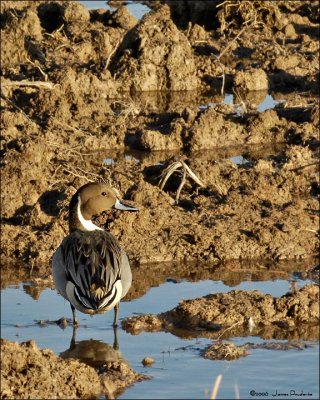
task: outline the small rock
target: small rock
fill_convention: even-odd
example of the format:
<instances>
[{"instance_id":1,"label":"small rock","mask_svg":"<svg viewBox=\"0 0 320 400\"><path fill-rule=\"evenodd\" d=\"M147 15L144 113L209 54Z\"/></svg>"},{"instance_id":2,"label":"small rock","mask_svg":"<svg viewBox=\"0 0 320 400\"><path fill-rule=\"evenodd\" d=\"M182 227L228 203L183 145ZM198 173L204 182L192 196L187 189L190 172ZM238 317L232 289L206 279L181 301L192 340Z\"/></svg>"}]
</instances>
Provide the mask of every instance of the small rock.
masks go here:
<instances>
[{"instance_id":1,"label":"small rock","mask_svg":"<svg viewBox=\"0 0 320 400\"><path fill-rule=\"evenodd\" d=\"M246 71L239 71L235 74L234 81L234 85L248 91L259 90L268 90L268 78L266 72L262 69L251 69Z\"/></svg>"},{"instance_id":2,"label":"small rock","mask_svg":"<svg viewBox=\"0 0 320 400\"><path fill-rule=\"evenodd\" d=\"M153 358L149 357L145 357L142 361L142 364L145 366L149 366L151 365L155 362Z\"/></svg>"},{"instance_id":3,"label":"small rock","mask_svg":"<svg viewBox=\"0 0 320 400\"><path fill-rule=\"evenodd\" d=\"M286 37L295 37L297 36L296 33L295 29L293 25L294 24L288 24L285 28L284 30Z\"/></svg>"}]
</instances>

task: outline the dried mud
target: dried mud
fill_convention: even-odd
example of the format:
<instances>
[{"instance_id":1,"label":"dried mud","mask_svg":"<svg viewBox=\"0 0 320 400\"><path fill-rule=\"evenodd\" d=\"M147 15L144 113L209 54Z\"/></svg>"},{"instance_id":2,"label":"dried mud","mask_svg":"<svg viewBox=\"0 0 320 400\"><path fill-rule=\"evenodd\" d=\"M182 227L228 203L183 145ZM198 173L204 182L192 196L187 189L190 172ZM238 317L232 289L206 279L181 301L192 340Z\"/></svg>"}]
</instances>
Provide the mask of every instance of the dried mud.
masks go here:
<instances>
[{"instance_id":1,"label":"dried mud","mask_svg":"<svg viewBox=\"0 0 320 400\"><path fill-rule=\"evenodd\" d=\"M290 292L279 298L275 298L268 294L263 294L258 291L250 291L234 290L227 293L211 294L194 300L183 300L175 309L156 315L149 315L130 317L123 321L123 328L134 335L144 331L156 331L163 330L171 332L183 337L198 336L210 337L217 339L224 337L255 335L263 338L294 339L298 336L306 340L317 340L319 336L318 326L319 322L319 285L313 284L305 286L301 289Z\"/></svg>"},{"instance_id":2,"label":"dried mud","mask_svg":"<svg viewBox=\"0 0 320 400\"><path fill-rule=\"evenodd\" d=\"M278 272L286 274L301 260L307 261L300 271L306 275L312 266L307 260L318 252L319 138L319 106L317 94L319 87L319 4L311 1L258 2L184 1L178 2L167 0L166 4L148 3L153 10L138 21L122 6L114 10L89 10L75 1L1 1L1 91L2 134L1 155L2 263L3 287L27 276L35 282L31 295L36 297L47 284L51 285L51 256L67 232L67 205L74 191L89 180L106 180L117 186L124 198L139 207L140 213L129 214L112 212L98 217L95 222L112 231L127 251L134 269L134 285L127 299L139 297L152 286L160 284L168 278L196 280L208 276L231 281L241 280L244 272L274 274L268 266L258 271L254 266L258 258L262 263L286 260L287 264L277 263ZM304 309L306 302L314 304L310 296L314 289L310 287L294 295L276 300L257 293L232 292L228 296L237 304L240 295L261 324L267 320L255 306L258 301L279 306L261 333L264 338L284 333L274 322L283 320L292 336L316 337L313 327L305 331L296 326L295 309L304 321L313 321L315 313ZM201 188L188 176L177 203L175 199L182 179L182 171L175 171L161 190L158 184L166 167L176 160L183 160L202 181ZM200 316L183 319L179 310L166 313L184 327L198 328L210 321ZM49 357L58 370L71 368L51 354L33 350L38 358ZM269 92L278 103L273 109L259 111L259 105ZM30 348L5 342L6 358L13 352L31 352ZM226 295L217 296L209 299L201 299L199 304L210 300L212 309L221 312L219 303ZM224 92L234 94L234 105L224 104ZM16 395L19 384L7 388L6 396ZM236 164L228 157L244 156L245 163ZM235 312L231 322L252 314ZM163 326L163 318L151 317L158 329ZM16 379L25 379L24 373L17 371ZM20 271L19 278L12 273L13 266ZM288 315L288 301L295 304ZM84 386L79 396L89 394ZM100 379L93 374L98 389Z\"/></svg>"},{"instance_id":3,"label":"dried mud","mask_svg":"<svg viewBox=\"0 0 320 400\"><path fill-rule=\"evenodd\" d=\"M113 398L121 393L124 388L136 381L146 378L134 372L126 361L111 354L103 349L97 350L105 356L101 361L102 366L99 375L95 369L76 359L77 358L88 363L85 359L85 346L80 343L76 345L81 348L81 358L75 350L67 352L58 357L49 349L39 350L33 340L19 344L1 338L1 399L19 398L24 399L55 399L60 398L77 399L81 398L88 399L98 398L105 394L107 398ZM90 351L92 357L93 347L91 342Z\"/></svg>"}]
</instances>

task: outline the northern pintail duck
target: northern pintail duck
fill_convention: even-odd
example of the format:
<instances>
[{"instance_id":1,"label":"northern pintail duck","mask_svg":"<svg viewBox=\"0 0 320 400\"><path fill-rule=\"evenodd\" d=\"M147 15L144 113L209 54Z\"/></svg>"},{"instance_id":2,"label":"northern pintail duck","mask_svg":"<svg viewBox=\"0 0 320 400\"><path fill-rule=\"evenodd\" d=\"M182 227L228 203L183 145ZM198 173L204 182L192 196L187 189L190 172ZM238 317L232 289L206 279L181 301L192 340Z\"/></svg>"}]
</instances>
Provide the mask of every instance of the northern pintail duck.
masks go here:
<instances>
[{"instance_id":1,"label":"northern pintail duck","mask_svg":"<svg viewBox=\"0 0 320 400\"><path fill-rule=\"evenodd\" d=\"M132 276L128 258L125 252L120 246L116 238L110 233L95 225L92 221L92 217L114 207L119 210L138 211L138 209L126 204L119 199L117 191L108 185L101 183L88 183L80 188L72 197L69 207L69 235L65 237L53 256L52 264L54 284L57 290L70 303L73 315L73 324L77 325L75 309L87 314L104 313L114 308L114 319L113 326L117 325L119 302L127 293L131 285Z\"/></svg>"}]
</instances>

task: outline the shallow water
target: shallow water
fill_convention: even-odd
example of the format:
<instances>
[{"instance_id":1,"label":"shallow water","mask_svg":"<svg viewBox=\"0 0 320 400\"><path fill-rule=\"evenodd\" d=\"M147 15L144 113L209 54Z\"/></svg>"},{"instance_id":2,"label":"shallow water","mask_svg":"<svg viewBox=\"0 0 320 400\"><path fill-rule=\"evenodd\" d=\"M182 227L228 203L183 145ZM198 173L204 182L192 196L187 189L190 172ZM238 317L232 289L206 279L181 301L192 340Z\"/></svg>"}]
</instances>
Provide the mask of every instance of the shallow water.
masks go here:
<instances>
[{"instance_id":1,"label":"shallow water","mask_svg":"<svg viewBox=\"0 0 320 400\"><path fill-rule=\"evenodd\" d=\"M140 19L147 13L150 11L150 8L144 4L142 4L136 1L127 1L127 2L126 6L132 15L139 20ZM115 12L115 8L108 5L106 1L98 0L80 0L79 2L83 4L85 6L90 10L98 9L102 8L107 9Z\"/></svg>"},{"instance_id":2,"label":"shallow water","mask_svg":"<svg viewBox=\"0 0 320 400\"><path fill-rule=\"evenodd\" d=\"M319 368L319 348L317 342L306 342L316 346L300 350L285 351L257 349L251 350L249 356L231 362L206 360L200 356L200 351L212 342L204 338L182 339L170 333L144 333L134 336L119 328L118 335L121 354L133 367L138 372L150 375L153 379L137 383L126 390L119 398L189 398L209 398L215 378L219 374L223 375L218 398L237 398L237 390L240 394L240 398L253 398L258 396L250 396L250 391L269 393L262 398L274 398L275 392L288 393L293 389L298 393L311 393L313 396L303 396L303 398L319 398L318 376ZM2 337L20 342L25 340L34 339L40 348L49 348L58 354L69 349L73 329L69 326L64 330L55 324L45 324L41 327L36 321L57 320L63 316L71 319L71 311L68 303L53 290L47 288L40 295L39 300L34 300L26 291L30 290L30 284L26 283L16 286L10 286L2 291L1 313L2 317ZM257 289L275 296L281 296L289 290L290 281L280 279L272 281L249 281L230 287L219 281L206 280L197 282L182 281L178 283L168 282L152 288L142 298L122 303L120 309L120 318L137 314L157 313L171 309L183 298L188 299L218 292L224 292L234 289L252 290ZM113 312L92 317L78 313L80 325L76 333L76 342L92 339L111 346L114 339L112 324ZM256 337L232 338L234 344L259 343L266 341ZM140 363L145 356L151 356L155 361L152 367L145 367ZM298 288L303 286L310 281L295 278ZM292 394L289 398L301 398Z\"/></svg>"}]
</instances>

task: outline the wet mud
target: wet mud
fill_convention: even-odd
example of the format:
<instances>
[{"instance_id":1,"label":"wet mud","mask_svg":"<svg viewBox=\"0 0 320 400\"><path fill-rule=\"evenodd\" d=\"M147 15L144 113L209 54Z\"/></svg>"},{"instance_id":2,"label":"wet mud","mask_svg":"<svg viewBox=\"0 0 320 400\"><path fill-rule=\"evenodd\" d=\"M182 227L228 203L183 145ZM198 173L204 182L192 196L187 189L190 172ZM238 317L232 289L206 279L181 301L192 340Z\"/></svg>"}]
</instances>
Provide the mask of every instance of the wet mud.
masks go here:
<instances>
[{"instance_id":1,"label":"wet mud","mask_svg":"<svg viewBox=\"0 0 320 400\"><path fill-rule=\"evenodd\" d=\"M58 398L79 399L98 398L104 395L108 398L113 398L121 393L125 387L139 380L147 378L133 371L129 364L122 358L119 352L98 342L94 345L90 340L88 344L84 341L72 346L58 357L49 349L40 350L33 340L19 344L1 338L1 399L19 398L24 399L51 399ZM90 359L96 360L94 364L90 366ZM99 356L93 354L94 350ZM96 371L99 366L99 373Z\"/></svg>"},{"instance_id":2,"label":"wet mud","mask_svg":"<svg viewBox=\"0 0 320 400\"><path fill-rule=\"evenodd\" d=\"M162 330L170 332L182 337L208 337L216 339L238 336L258 336L263 338L296 339L297 335L305 340L319 340L318 328L319 320L319 285L311 284L299 289L295 289L279 298L256 291L233 290L227 293L210 294L201 298L189 300L182 300L177 307L169 311L155 315L148 315L129 317L123 321L123 328L133 334L138 334L143 331L153 332Z\"/></svg>"},{"instance_id":3,"label":"wet mud","mask_svg":"<svg viewBox=\"0 0 320 400\"><path fill-rule=\"evenodd\" d=\"M1 1L1 86L2 142L1 146L2 286L31 279L34 283L32 295L36 298L44 287L51 286L51 257L68 230L68 204L76 189L89 181L103 180L117 187L125 199L138 207L141 212L132 214L112 212L96 217L96 223L112 232L126 249L133 267L134 283L127 299L136 298L168 279L215 279L240 281L245 273L272 275L278 273L285 275L294 270L308 275L315 265L309 259L318 253L319 139L319 5L314 1L278 2L204 1L200 2L167 0L163 4L148 2L152 11L139 20L132 16L124 5L113 10L89 10L75 1ZM242 321L236 331L244 336L248 333L247 319L252 317L261 337L283 336L283 325L292 337L316 338L316 309L317 286L310 286L277 300L256 292L231 292L182 303L174 310L159 316L136 317L126 322L126 328L134 331L158 329L202 330L216 338L224 327ZM67 368L65 362L27 346L5 342L6 358L10 352L37 352L37 358L48 357L62 369ZM162 188L160 184L170 166L184 162L198 180L181 167L174 170ZM269 93L276 104L272 109L258 109ZM77 395L70 384L70 395L89 396L85 384ZM100 388L100 377L90 369L96 386ZM8 397L19 394L6 383ZM233 104L226 104L225 94L233 94ZM235 163L232 157L242 156L243 163ZM15 379L25 379L19 368ZM230 319L220 321L219 314ZM300 324L308 324L308 328L300 328Z\"/></svg>"}]
</instances>

